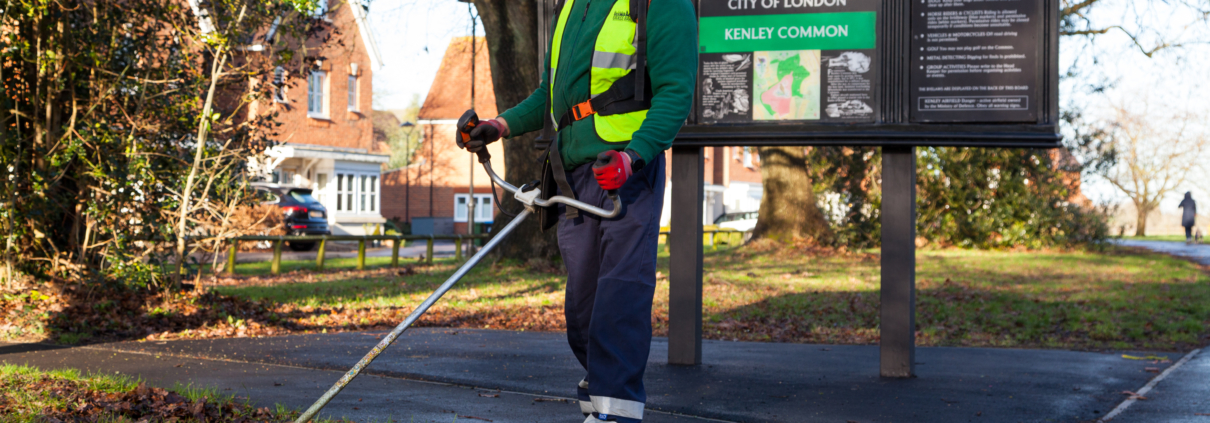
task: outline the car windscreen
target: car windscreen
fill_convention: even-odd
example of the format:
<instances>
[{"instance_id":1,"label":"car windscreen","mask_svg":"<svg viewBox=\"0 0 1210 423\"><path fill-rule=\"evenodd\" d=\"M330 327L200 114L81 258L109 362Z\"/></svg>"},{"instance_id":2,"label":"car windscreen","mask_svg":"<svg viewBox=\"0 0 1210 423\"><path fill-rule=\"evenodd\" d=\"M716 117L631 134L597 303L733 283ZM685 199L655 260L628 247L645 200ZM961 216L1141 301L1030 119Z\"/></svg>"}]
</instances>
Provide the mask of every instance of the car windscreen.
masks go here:
<instances>
[{"instance_id":1,"label":"car windscreen","mask_svg":"<svg viewBox=\"0 0 1210 423\"><path fill-rule=\"evenodd\" d=\"M308 204L318 202L312 196L309 191L291 191L288 195L293 200L303 204Z\"/></svg>"}]
</instances>

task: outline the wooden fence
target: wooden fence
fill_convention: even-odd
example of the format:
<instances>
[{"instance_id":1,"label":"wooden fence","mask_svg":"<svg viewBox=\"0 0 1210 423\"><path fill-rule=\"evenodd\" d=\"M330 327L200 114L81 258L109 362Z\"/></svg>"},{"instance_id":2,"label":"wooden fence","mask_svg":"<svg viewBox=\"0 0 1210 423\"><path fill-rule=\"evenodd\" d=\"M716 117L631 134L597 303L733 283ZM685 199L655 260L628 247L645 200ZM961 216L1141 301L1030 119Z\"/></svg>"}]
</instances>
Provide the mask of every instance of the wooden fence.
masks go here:
<instances>
[{"instance_id":1,"label":"wooden fence","mask_svg":"<svg viewBox=\"0 0 1210 423\"><path fill-rule=\"evenodd\" d=\"M366 244L371 241L392 241L391 267L397 267L399 262L399 250L404 241L426 241L427 245L425 259L429 265L433 262L435 240L453 240L455 244L455 260L463 260L463 240L489 239L491 234L477 234L475 235L410 235L346 236L334 235L312 236L246 236L231 238L225 270L229 274L234 274L238 249L238 242L272 242L273 256L271 263L271 274L280 274L282 249L285 242L318 242L318 250L315 260L315 270L324 271L325 253L327 241L358 241L357 270L365 270ZM729 229L703 230L703 243L708 246L725 245L738 245L744 241L745 232ZM659 243L666 246L669 231L661 231L659 235Z\"/></svg>"}]
</instances>

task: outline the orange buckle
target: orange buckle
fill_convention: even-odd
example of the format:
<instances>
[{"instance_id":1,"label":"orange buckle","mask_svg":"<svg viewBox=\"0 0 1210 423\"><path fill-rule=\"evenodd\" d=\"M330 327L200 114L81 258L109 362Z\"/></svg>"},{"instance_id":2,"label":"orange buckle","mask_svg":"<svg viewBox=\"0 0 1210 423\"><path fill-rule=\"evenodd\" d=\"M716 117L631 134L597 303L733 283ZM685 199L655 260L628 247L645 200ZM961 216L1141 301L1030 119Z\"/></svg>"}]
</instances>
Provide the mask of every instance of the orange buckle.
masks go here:
<instances>
[{"instance_id":1,"label":"orange buckle","mask_svg":"<svg viewBox=\"0 0 1210 423\"><path fill-rule=\"evenodd\" d=\"M590 101L586 101L575 105L572 109L572 114L576 121L581 120L587 117L596 113L592 106Z\"/></svg>"}]
</instances>

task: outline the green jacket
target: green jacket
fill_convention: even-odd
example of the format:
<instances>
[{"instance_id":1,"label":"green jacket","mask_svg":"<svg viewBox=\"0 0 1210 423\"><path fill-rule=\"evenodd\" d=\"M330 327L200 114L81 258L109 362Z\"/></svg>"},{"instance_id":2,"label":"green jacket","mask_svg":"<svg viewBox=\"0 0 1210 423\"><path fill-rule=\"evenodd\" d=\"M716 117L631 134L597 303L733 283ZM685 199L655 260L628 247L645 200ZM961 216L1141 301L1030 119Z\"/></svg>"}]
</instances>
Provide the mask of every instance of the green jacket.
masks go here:
<instances>
[{"instance_id":1,"label":"green jacket","mask_svg":"<svg viewBox=\"0 0 1210 423\"><path fill-rule=\"evenodd\" d=\"M594 161L598 153L612 149L629 149L637 153L648 163L670 146L690 112L697 72L697 30L696 13L690 0L651 0L648 16L648 55L649 83L653 91L652 104L641 127L628 143L606 143L596 135L591 117L574 123L559 133L561 153L566 170ZM572 106L590 98L590 67L596 36L608 16L614 2L609 0L575 0L564 31L562 60L555 86L554 109L556 114L561 114ZM512 137L542 129L551 112L547 105L551 90L549 78L550 59L548 55L540 86L525 101L499 115L507 121Z\"/></svg>"}]
</instances>

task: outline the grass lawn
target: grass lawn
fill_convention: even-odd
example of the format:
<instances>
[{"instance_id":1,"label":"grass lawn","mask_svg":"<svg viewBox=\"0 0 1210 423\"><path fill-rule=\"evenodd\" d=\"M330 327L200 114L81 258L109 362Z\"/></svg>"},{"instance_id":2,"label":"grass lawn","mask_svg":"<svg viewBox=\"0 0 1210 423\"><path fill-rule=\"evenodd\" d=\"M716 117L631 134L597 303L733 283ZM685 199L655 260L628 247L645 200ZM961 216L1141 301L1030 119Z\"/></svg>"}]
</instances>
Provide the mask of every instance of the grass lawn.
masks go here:
<instances>
[{"instance_id":1,"label":"grass lawn","mask_svg":"<svg viewBox=\"0 0 1210 423\"><path fill-rule=\"evenodd\" d=\"M1107 252L1020 252L953 250L919 251L917 269L918 342L922 345L1112 349L1183 350L1206 343L1210 325L1210 278L1194 264L1167 256L1126 249L1112 249ZM746 247L707 252L705 256L704 291L704 336L713 339L815 343L869 344L878 342L879 268L877 253L821 256L795 250L759 251ZM456 263L447 259L430 266L413 265L414 275L380 271L363 277L350 277L348 273L318 276L311 282L245 287L218 287L219 292L329 313L312 313L301 322L310 327L393 327L454 271ZM419 325L561 331L564 275L498 263L478 267L428 313ZM653 322L657 335L666 334L668 258L663 252ZM254 265L240 265L244 271L256 272Z\"/></svg>"},{"instance_id":2,"label":"grass lawn","mask_svg":"<svg viewBox=\"0 0 1210 423\"><path fill-rule=\"evenodd\" d=\"M253 408L228 395L219 395L217 391L178 385L170 390L148 387L136 379L118 375L97 374L87 375L73 369L45 371L33 367L2 364L0 368L0 422L84 421L117 422L152 421L180 421L184 422L229 421L244 417L251 421L282 422L292 421L299 414L279 406L274 410Z\"/></svg>"}]
</instances>

